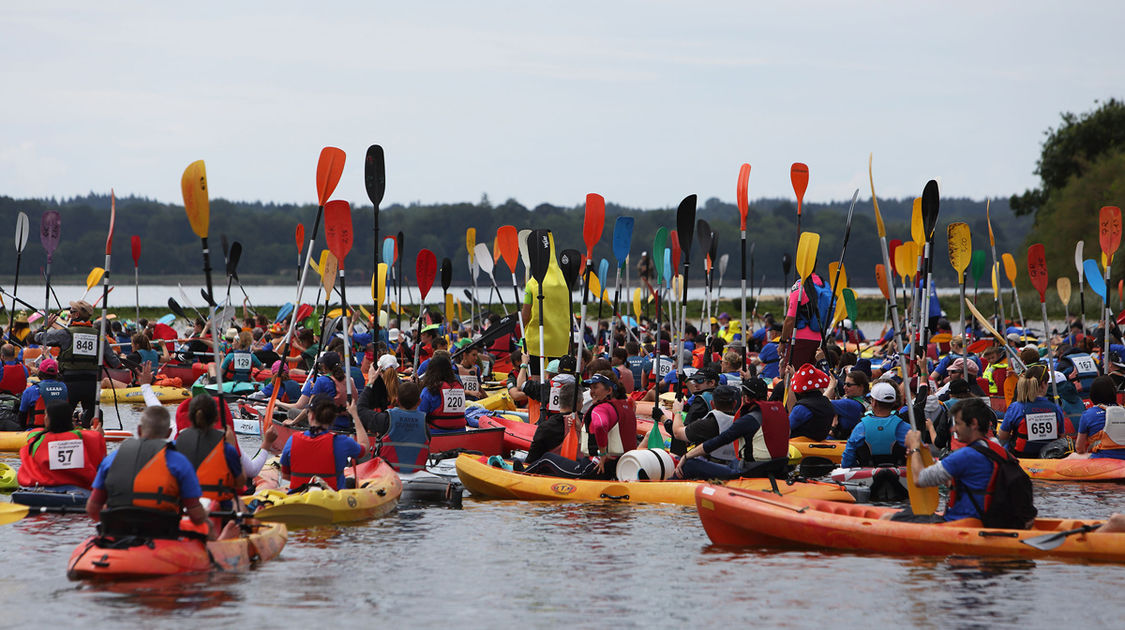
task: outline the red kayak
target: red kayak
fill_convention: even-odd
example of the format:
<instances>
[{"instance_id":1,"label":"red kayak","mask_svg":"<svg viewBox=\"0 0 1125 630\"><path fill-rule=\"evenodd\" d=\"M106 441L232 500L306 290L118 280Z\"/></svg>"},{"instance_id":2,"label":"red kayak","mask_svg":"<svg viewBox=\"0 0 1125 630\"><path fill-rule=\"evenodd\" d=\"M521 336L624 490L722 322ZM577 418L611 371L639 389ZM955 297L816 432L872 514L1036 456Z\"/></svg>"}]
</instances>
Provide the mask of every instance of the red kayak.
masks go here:
<instances>
[{"instance_id":1,"label":"red kayak","mask_svg":"<svg viewBox=\"0 0 1125 630\"><path fill-rule=\"evenodd\" d=\"M431 454L459 449L478 452L484 455L501 455L505 453L504 437L505 431L504 427L483 428L432 434L430 444ZM275 418L272 425L278 437L269 442L263 441L262 447L274 454L280 454L286 443L293 434L304 431L308 428L285 424ZM377 448L378 444L375 438L371 436L371 449Z\"/></svg>"},{"instance_id":2,"label":"red kayak","mask_svg":"<svg viewBox=\"0 0 1125 630\"><path fill-rule=\"evenodd\" d=\"M481 416L478 421L478 426L482 429L500 428L504 430L503 443L504 449L529 451L536 429L536 425L521 421L503 417L489 416Z\"/></svg>"}]
</instances>

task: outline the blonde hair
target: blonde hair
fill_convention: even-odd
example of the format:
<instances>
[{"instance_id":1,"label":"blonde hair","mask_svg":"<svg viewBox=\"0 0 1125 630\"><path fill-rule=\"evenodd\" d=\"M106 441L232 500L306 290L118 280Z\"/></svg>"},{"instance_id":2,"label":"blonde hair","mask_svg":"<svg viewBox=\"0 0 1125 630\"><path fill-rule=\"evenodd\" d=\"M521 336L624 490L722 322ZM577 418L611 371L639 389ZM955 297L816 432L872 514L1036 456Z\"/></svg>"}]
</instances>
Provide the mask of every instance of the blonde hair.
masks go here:
<instances>
[{"instance_id":1,"label":"blonde hair","mask_svg":"<svg viewBox=\"0 0 1125 630\"><path fill-rule=\"evenodd\" d=\"M1042 386L1046 382L1047 374L1046 368L1042 364L1037 364L1029 367L1019 378L1017 384L1015 400L1019 402L1026 403L1032 402L1039 397Z\"/></svg>"}]
</instances>

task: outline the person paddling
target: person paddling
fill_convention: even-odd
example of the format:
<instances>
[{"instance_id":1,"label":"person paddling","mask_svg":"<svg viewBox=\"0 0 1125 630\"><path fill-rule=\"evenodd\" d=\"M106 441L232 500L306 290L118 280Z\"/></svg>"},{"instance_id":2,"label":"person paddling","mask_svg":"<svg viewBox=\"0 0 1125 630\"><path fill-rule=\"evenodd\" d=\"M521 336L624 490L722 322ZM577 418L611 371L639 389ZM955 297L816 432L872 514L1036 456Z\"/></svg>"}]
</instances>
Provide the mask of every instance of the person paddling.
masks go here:
<instances>
[{"instance_id":1,"label":"person paddling","mask_svg":"<svg viewBox=\"0 0 1125 630\"><path fill-rule=\"evenodd\" d=\"M349 458L359 459L367 454L368 436L359 416L354 399L347 409L355 432L355 439L332 431L339 410L334 398L322 395L313 397L310 406L309 422L310 427L307 431L290 436L283 449L280 461L282 477L290 481L290 492L300 491L317 477L333 490L347 487L344 472Z\"/></svg>"},{"instance_id":2,"label":"person paddling","mask_svg":"<svg viewBox=\"0 0 1125 630\"><path fill-rule=\"evenodd\" d=\"M905 465L905 437L910 428L908 423L895 413L898 408L897 400L898 396L894 386L886 382L878 382L871 389L871 410L866 413L854 427L847 441L842 457L841 467L895 465Z\"/></svg>"},{"instance_id":3,"label":"person paddling","mask_svg":"<svg viewBox=\"0 0 1125 630\"><path fill-rule=\"evenodd\" d=\"M64 397L46 406L46 427L30 432L27 441L20 450L20 466L17 479L21 487L35 487L74 486L89 489L107 452L106 445L100 422L95 419L93 430L74 429L72 413Z\"/></svg>"},{"instance_id":4,"label":"person paddling","mask_svg":"<svg viewBox=\"0 0 1125 630\"><path fill-rule=\"evenodd\" d=\"M72 409L81 403L83 408L80 424L85 427L90 426L96 404L99 365L97 351L99 334L90 321L93 311L93 306L83 300L69 302L70 323L67 328L51 329L58 316L54 314L50 315L43 331L35 333L35 341L41 345L59 347L60 351L58 360L61 378L66 385ZM121 363L109 344L103 344L104 365L114 368L121 368Z\"/></svg>"},{"instance_id":5,"label":"person paddling","mask_svg":"<svg viewBox=\"0 0 1125 630\"><path fill-rule=\"evenodd\" d=\"M40 380L26 389L22 394L19 407L19 417L23 428L40 427L45 426L45 411L47 406L56 402L69 402L67 385L58 379L58 366L55 360L48 357L41 360L38 367Z\"/></svg>"},{"instance_id":6,"label":"person paddling","mask_svg":"<svg viewBox=\"0 0 1125 630\"><path fill-rule=\"evenodd\" d=\"M219 502L219 509L232 510L237 494L246 487L246 478L242 468L239 451L234 445L236 438L231 424L227 424L225 431L213 428L218 418L218 409L214 399L205 392L192 397L188 410L191 426L178 434L174 443L176 449L187 458L195 470L201 486L203 497Z\"/></svg>"},{"instance_id":7,"label":"person paddling","mask_svg":"<svg viewBox=\"0 0 1125 630\"><path fill-rule=\"evenodd\" d=\"M397 388L397 404L386 411L374 415L372 428L379 441L378 455L397 471L403 473L411 473L424 470L430 451L430 433L426 423L426 414L418 410L421 390L419 386L411 381L406 381Z\"/></svg>"}]
</instances>

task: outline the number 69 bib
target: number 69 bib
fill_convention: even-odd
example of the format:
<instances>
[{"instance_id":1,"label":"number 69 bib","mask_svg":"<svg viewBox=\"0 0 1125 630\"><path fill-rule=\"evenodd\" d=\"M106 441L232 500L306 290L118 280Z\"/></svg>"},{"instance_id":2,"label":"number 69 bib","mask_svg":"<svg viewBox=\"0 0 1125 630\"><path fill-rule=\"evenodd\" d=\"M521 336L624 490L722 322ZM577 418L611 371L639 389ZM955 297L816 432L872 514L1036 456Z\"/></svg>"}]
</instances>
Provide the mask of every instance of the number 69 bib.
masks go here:
<instances>
[{"instance_id":1,"label":"number 69 bib","mask_svg":"<svg viewBox=\"0 0 1125 630\"><path fill-rule=\"evenodd\" d=\"M1058 426L1056 417L1054 413L1032 413L1027 415L1025 419L1028 437L1029 441L1040 440L1055 440L1058 436L1057 432Z\"/></svg>"},{"instance_id":2,"label":"number 69 bib","mask_svg":"<svg viewBox=\"0 0 1125 630\"><path fill-rule=\"evenodd\" d=\"M96 356L97 348L97 335L85 333L72 333L72 344L71 351L73 355L93 357Z\"/></svg>"},{"instance_id":3,"label":"number 69 bib","mask_svg":"<svg viewBox=\"0 0 1125 630\"><path fill-rule=\"evenodd\" d=\"M464 412L465 406L465 394L464 389L459 388L442 389L443 399L443 404L442 413L447 414L459 414Z\"/></svg>"}]
</instances>

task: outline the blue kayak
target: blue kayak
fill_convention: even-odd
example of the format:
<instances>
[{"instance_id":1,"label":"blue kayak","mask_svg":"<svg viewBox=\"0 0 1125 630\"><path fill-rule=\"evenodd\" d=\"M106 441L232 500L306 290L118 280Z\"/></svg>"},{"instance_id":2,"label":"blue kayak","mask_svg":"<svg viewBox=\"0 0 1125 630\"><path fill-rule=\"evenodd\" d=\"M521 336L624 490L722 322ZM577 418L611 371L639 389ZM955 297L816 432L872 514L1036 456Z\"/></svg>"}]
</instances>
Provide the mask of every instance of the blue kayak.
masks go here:
<instances>
[{"instance_id":1,"label":"blue kayak","mask_svg":"<svg viewBox=\"0 0 1125 630\"><path fill-rule=\"evenodd\" d=\"M21 488L11 494L12 502L34 507L84 506L92 491L88 489L77 486L41 486L33 488Z\"/></svg>"}]
</instances>

